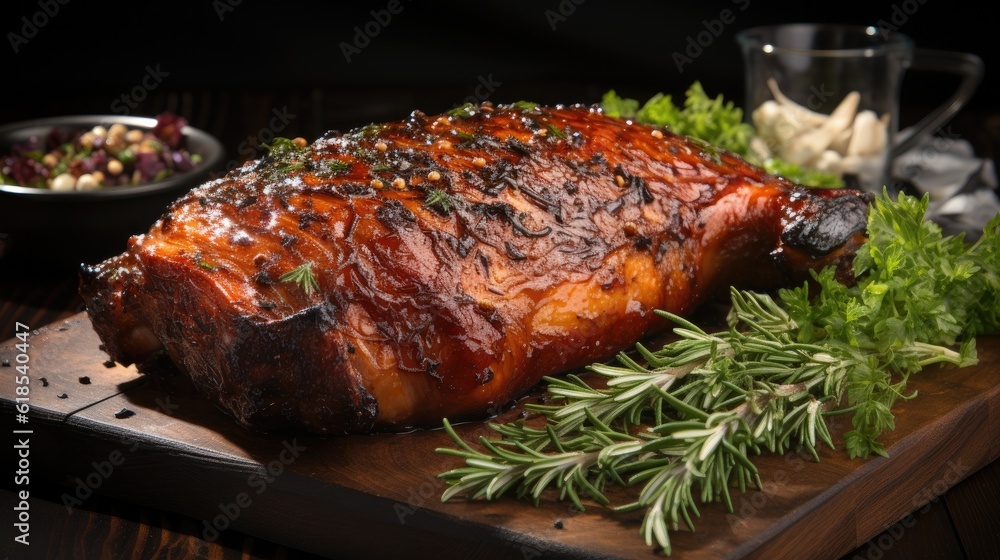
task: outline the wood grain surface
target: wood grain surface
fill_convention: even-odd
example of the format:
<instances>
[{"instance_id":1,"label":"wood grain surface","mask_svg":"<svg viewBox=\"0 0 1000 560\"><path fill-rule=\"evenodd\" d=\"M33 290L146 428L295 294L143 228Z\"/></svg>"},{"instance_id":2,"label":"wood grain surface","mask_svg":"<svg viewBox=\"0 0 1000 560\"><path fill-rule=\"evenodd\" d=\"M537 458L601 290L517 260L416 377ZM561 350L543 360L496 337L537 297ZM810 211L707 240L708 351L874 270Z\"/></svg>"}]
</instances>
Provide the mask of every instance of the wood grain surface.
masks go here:
<instances>
[{"instance_id":1,"label":"wood grain surface","mask_svg":"<svg viewBox=\"0 0 1000 560\"><path fill-rule=\"evenodd\" d=\"M639 533L640 515L622 516L595 505L580 513L546 495L538 507L512 498L493 502L439 501L443 485L436 475L459 464L457 459L433 452L452 443L441 430L324 438L299 434L257 434L243 429L192 390L182 377L153 378L119 366L109 367L85 313L31 333L32 384L30 426L37 473L67 488L60 500L77 508L104 496L180 513L199 521L197 537L207 542L226 538L227 528L322 556L364 558L396 556L403 541L409 558L652 558ZM1000 455L1000 338L980 339L980 365L964 369L930 367L910 379L919 397L896 405L897 429L886 436L889 459L850 460L842 449L849 416L831 417L836 450L822 449L818 463L797 455L763 455L756 459L765 488L734 496L734 513L728 513L722 504L703 504L694 534L684 529L671 534L677 558L839 557L896 525L907 532L907 515L917 510L933 516L942 494ZM985 554L997 541L996 512L970 510L951 514L967 516L966 530L976 534ZM0 400L5 410L13 407L13 376L0 376ZM490 433L484 423L467 423L457 428L467 440ZM636 489L616 489L608 494L614 503L628 501ZM0 345L0 359L14 359L13 340ZM514 407L500 419L519 414Z\"/></svg>"}]
</instances>

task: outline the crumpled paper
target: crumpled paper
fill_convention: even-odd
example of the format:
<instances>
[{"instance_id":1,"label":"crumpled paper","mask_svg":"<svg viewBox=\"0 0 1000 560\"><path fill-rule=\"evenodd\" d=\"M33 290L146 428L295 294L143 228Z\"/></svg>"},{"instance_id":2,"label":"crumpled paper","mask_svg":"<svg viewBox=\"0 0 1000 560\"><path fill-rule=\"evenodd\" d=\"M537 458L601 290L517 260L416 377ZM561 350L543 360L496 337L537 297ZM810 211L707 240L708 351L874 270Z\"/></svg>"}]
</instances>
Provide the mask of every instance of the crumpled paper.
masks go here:
<instances>
[{"instance_id":1,"label":"crumpled paper","mask_svg":"<svg viewBox=\"0 0 1000 560\"><path fill-rule=\"evenodd\" d=\"M998 174L993 160L977 157L970 143L960 138L940 135L930 137L895 159L892 166L893 181L906 186L902 190L918 195L929 194L928 218L940 225L946 235L965 234L967 241L975 241L980 237L987 222L1000 212L1000 197L998 193Z\"/></svg>"}]
</instances>

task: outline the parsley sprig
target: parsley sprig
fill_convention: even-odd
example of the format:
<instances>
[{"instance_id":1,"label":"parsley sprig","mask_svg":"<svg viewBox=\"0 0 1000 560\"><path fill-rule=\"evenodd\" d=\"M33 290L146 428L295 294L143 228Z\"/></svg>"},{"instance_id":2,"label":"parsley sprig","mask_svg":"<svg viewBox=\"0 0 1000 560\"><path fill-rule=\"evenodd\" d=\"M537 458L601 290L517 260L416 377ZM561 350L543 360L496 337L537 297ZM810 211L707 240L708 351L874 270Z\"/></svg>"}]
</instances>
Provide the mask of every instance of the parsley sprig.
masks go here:
<instances>
[{"instance_id":1,"label":"parsley sprig","mask_svg":"<svg viewBox=\"0 0 1000 560\"><path fill-rule=\"evenodd\" d=\"M545 379L553 404L528 406L539 418L490 425L499 438L479 438L480 450L463 441L445 419L444 425L457 447L437 450L464 459L466 465L438 475L449 485L442 500L463 494L475 499L495 499L509 492L537 503L550 487L582 509L585 498L618 511L645 511L641 532L647 544L671 553L670 533L683 523L692 529L698 503L721 502L732 512L731 489L762 488L752 456L804 448L817 460L816 445L834 446L825 419L828 414L852 412L854 428L844 436L851 458L887 454L878 437L894 427L892 408L897 399L916 397L905 390L908 377L935 363L961 367L976 364L975 335L1000 332L1000 214L992 220L976 244L967 244L962 236L944 237L939 226L925 218L929 200L901 194L894 201L883 191L869 213L869 239L854 261L857 284L848 286L836 281L832 267L815 274L820 295L810 298L809 285L779 291L777 297L733 289L726 330L709 334L684 318L660 311L656 312L676 323L676 340L655 351L637 343L634 353L621 353L614 364L593 364L586 369L605 382L592 384L575 375ZM634 502L615 506L603 495L606 484L642 485Z\"/></svg>"}]
</instances>

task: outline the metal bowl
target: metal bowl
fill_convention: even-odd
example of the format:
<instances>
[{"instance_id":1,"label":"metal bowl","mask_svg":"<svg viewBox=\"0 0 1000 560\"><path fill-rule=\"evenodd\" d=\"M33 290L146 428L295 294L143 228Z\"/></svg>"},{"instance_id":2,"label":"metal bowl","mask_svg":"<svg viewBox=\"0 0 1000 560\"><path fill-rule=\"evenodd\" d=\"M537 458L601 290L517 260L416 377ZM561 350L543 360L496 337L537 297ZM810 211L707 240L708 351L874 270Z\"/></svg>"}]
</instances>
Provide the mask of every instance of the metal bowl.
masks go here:
<instances>
[{"instance_id":1,"label":"metal bowl","mask_svg":"<svg viewBox=\"0 0 1000 560\"><path fill-rule=\"evenodd\" d=\"M220 141L202 130L187 125L182 129L187 151L201 155L201 161L193 170L172 175L160 181L131 186L114 186L91 191L56 191L12 185L0 185L0 265L4 268L23 265L63 268L76 267L83 263L94 263L124 251L130 236L146 232L172 202L220 172L224 164L225 151ZM157 122L155 118L112 115L81 115L46 118L19 122L0 127L0 153L8 153L13 146L34 137L44 138L53 128L78 130L121 123L132 129L151 130Z\"/></svg>"}]
</instances>

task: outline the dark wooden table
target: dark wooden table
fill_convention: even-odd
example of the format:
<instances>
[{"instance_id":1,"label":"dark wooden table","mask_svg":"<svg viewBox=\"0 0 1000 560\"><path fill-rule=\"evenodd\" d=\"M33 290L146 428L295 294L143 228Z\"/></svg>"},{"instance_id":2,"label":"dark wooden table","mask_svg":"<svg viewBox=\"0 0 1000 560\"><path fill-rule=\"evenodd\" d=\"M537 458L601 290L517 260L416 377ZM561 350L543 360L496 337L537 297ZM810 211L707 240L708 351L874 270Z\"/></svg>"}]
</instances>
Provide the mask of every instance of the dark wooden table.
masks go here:
<instances>
[{"instance_id":1,"label":"dark wooden table","mask_svg":"<svg viewBox=\"0 0 1000 560\"><path fill-rule=\"evenodd\" d=\"M9 516L15 503L11 477L4 475L0 498L5 517L0 526L0 554L7 558L216 558L316 558L305 552L238 533L224 531L220 538L209 543L200 538L202 521L96 494L70 510L59 500L65 488L44 480L32 479L31 548L11 548L13 535ZM934 499L843 558L881 560L906 559L1000 559L1000 460L970 474L953 487L935 495ZM225 93L210 97L177 93L152 96L144 112L152 114L164 109L194 116L192 124L212 131L234 147L246 135L235 131L264 129L269 107L285 107L301 116L284 134L314 136L322 132L322 125L313 129L302 124L308 122L358 124L356 116L336 114L337 106L379 104L379 98L365 95L336 104L305 94L283 98L242 97ZM13 337L16 321L37 329L83 311L76 289L76 270L14 265L0 260L0 341ZM1000 114L992 113L963 115L954 123L954 132L972 141L978 153L993 158L1000 138ZM363 120L399 117L394 114L379 115L373 108ZM264 114L260 122L234 116ZM405 100L414 106L427 106L418 99ZM400 543L400 552L405 554L406 543ZM193 99L201 99L200 106L193 106ZM222 112L230 114L228 118L217 116ZM248 105L265 110L252 111Z\"/></svg>"}]
</instances>

